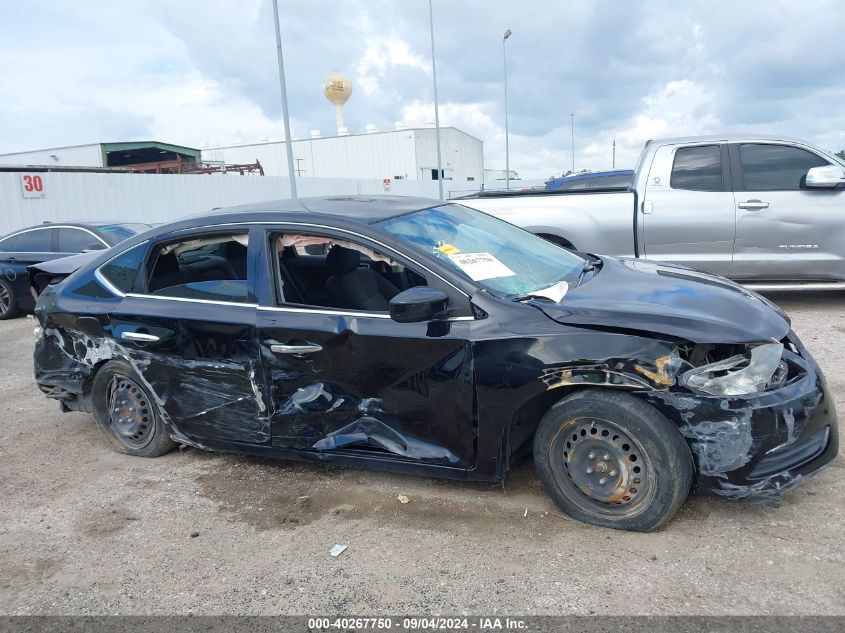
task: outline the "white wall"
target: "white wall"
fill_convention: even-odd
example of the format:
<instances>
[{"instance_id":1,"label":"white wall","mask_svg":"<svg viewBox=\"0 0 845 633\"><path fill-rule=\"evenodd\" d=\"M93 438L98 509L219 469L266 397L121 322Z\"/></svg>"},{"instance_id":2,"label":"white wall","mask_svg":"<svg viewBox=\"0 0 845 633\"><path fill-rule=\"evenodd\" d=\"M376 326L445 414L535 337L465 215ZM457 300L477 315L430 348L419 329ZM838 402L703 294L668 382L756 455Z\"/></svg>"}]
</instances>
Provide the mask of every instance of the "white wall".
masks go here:
<instances>
[{"instance_id":1,"label":"white wall","mask_svg":"<svg viewBox=\"0 0 845 633\"><path fill-rule=\"evenodd\" d=\"M39 165L57 166L100 167L104 166L101 148L99 144L84 145L0 155L0 165L12 165L16 166Z\"/></svg>"},{"instance_id":2,"label":"white wall","mask_svg":"<svg viewBox=\"0 0 845 633\"><path fill-rule=\"evenodd\" d=\"M392 179L431 180L431 170L436 168L435 129L422 128L345 136L294 140L292 145L295 167L301 170L300 177ZM483 142L455 128L441 128L442 159L447 175L455 181L448 186L464 188L480 187L483 179ZM260 162L268 176L287 176L287 164L284 141L275 141L254 144L202 149L202 160L239 164Z\"/></svg>"},{"instance_id":3,"label":"white wall","mask_svg":"<svg viewBox=\"0 0 845 633\"><path fill-rule=\"evenodd\" d=\"M0 235L45 221L102 220L157 223L170 221L185 215L222 207L289 197L288 178L232 175L175 175L55 172L0 172ZM299 197L335 195L386 194L437 198L437 183L407 180L391 182L390 192L385 192L381 179L300 178L297 182ZM37 175L42 178L44 198L25 198L22 191L21 178L24 174Z\"/></svg>"}]
</instances>

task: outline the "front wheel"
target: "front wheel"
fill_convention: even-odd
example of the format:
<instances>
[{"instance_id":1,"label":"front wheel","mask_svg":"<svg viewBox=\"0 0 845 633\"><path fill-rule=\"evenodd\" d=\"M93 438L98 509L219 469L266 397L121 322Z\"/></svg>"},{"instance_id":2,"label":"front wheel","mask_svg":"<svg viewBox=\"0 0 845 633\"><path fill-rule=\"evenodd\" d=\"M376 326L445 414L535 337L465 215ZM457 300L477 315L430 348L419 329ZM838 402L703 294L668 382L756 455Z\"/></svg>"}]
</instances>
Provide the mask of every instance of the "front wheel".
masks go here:
<instances>
[{"instance_id":1,"label":"front wheel","mask_svg":"<svg viewBox=\"0 0 845 633\"><path fill-rule=\"evenodd\" d=\"M564 512L582 521L599 526L637 531L648 531L657 529L674 517L686 499L692 486L693 462L688 448L678 429L655 409L628 394L589 390L576 393L555 404L542 418L534 439L534 462L539 477L549 495Z\"/></svg>"},{"instance_id":2,"label":"front wheel","mask_svg":"<svg viewBox=\"0 0 845 633\"><path fill-rule=\"evenodd\" d=\"M176 444L170 438L158 412L158 406L141 379L130 364L121 360L113 360L106 363L95 375L92 385L92 401L95 419L99 427L110 441L114 448L120 452L143 457L156 457L164 454L175 448Z\"/></svg>"}]
</instances>

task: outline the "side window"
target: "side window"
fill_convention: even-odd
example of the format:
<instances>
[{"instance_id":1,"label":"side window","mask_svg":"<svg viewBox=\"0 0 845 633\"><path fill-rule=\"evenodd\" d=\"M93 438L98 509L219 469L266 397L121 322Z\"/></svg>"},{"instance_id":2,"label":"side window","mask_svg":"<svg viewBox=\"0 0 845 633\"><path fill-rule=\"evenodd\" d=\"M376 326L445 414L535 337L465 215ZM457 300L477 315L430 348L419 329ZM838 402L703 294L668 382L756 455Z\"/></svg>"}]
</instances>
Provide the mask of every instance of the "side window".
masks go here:
<instances>
[{"instance_id":1,"label":"side window","mask_svg":"<svg viewBox=\"0 0 845 633\"><path fill-rule=\"evenodd\" d=\"M251 302L247 279L247 234L214 234L195 237L185 241L171 242L153 249L148 262L149 277L146 286L148 295L244 303Z\"/></svg>"},{"instance_id":2,"label":"side window","mask_svg":"<svg viewBox=\"0 0 845 633\"><path fill-rule=\"evenodd\" d=\"M719 145L709 145L680 148L676 151L670 179L670 185L672 189L703 191L723 191L723 186L721 150Z\"/></svg>"},{"instance_id":3,"label":"side window","mask_svg":"<svg viewBox=\"0 0 845 633\"><path fill-rule=\"evenodd\" d=\"M58 228L58 252L69 253L80 253L87 249L100 249L104 248L101 242L89 233L80 229L70 228Z\"/></svg>"},{"instance_id":4,"label":"side window","mask_svg":"<svg viewBox=\"0 0 845 633\"><path fill-rule=\"evenodd\" d=\"M806 150L791 146L768 144L742 144L739 148L740 160L743 173L743 191L799 190L809 169L814 167L829 165L828 161Z\"/></svg>"},{"instance_id":5,"label":"side window","mask_svg":"<svg viewBox=\"0 0 845 633\"><path fill-rule=\"evenodd\" d=\"M386 255L363 244L343 239L317 235L288 233L271 235L271 249L278 263L276 284L279 304L290 304L332 309L387 313L389 309L389 301L398 293L411 287L428 285L425 278Z\"/></svg>"},{"instance_id":6,"label":"side window","mask_svg":"<svg viewBox=\"0 0 845 633\"><path fill-rule=\"evenodd\" d=\"M615 176L610 176L598 178L594 181L592 188L596 189L611 188L623 188L630 187L633 181L633 176L627 175L613 175Z\"/></svg>"},{"instance_id":7,"label":"side window","mask_svg":"<svg viewBox=\"0 0 845 633\"><path fill-rule=\"evenodd\" d=\"M19 252L51 252L51 237L53 229L35 229L37 230L28 231L20 234L15 245L15 250Z\"/></svg>"},{"instance_id":8,"label":"side window","mask_svg":"<svg viewBox=\"0 0 845 633\"><path fill-rule=\"evenodd\" d=\"M583 178L570 181L564 181L557 187L556 191L573 190L583 190L588 189L592 179L588 178Z\"/></svg>"},{"instance_id":9,"label":"side window","mask_svg":"<svg viewBox=\"0 0 845 633\"><path fill-rule=\"evenodd\" d=\"M146 248L146 244L140 244L119 255L102 266L99 269L101 275L116 288L123 293L130 293L134 287L137 275L142 263Z\"/></svg>"},{"instance_id":10,"label":"side window","mask_svg":"<svg viewBox=\"0 0 845 633\"><path fill-rule=\"evenodd\" d=\"M16 246L19 236L15 235L2 240L0 240L0 252L13 252L17 250Z\"/></svg>"}]
</instances>

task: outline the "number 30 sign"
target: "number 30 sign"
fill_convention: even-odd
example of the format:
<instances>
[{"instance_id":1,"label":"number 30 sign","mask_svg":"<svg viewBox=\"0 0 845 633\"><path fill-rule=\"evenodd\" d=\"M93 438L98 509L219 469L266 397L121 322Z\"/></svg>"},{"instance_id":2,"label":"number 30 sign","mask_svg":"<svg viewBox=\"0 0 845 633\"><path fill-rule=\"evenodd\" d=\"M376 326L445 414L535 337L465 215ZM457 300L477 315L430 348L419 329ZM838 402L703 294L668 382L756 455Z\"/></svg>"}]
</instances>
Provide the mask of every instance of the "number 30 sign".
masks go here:
<instances>
[{"instance_id":1,"label":"number 30 sign","mask_svg":"<svg viewBox=\"0 0 845 633\"><path fill-rule=\"evenodd\" d=\"M23 198L42 198L46 196L44 184L42 176L38 174L21 174L20 177Z\"/></svg>"}]
</instances>

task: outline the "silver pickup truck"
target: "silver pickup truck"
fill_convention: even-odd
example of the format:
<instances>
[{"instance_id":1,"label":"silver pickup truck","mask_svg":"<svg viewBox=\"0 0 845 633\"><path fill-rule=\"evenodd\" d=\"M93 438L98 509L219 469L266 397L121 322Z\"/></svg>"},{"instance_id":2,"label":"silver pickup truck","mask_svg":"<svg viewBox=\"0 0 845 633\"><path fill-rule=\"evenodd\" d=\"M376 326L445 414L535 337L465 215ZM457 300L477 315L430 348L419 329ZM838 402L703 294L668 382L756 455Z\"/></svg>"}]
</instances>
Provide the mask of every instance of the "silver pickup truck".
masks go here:
<instances>
[{"instance_id":1,"label":"silver pickup truck","mask_svg":"<svg viewBox=\"0 0 845 633\"><path fill-rule=\"evenodd\" d=\"M796 139L754 136L710 136L648 141L639 158L632 188L611 190L482 194L462 199L461 203L498 216L568 248L593 253L645 258L674 262L730 278L757 289L845 289L845 160Z\"/></svg>"}]
</instances>

